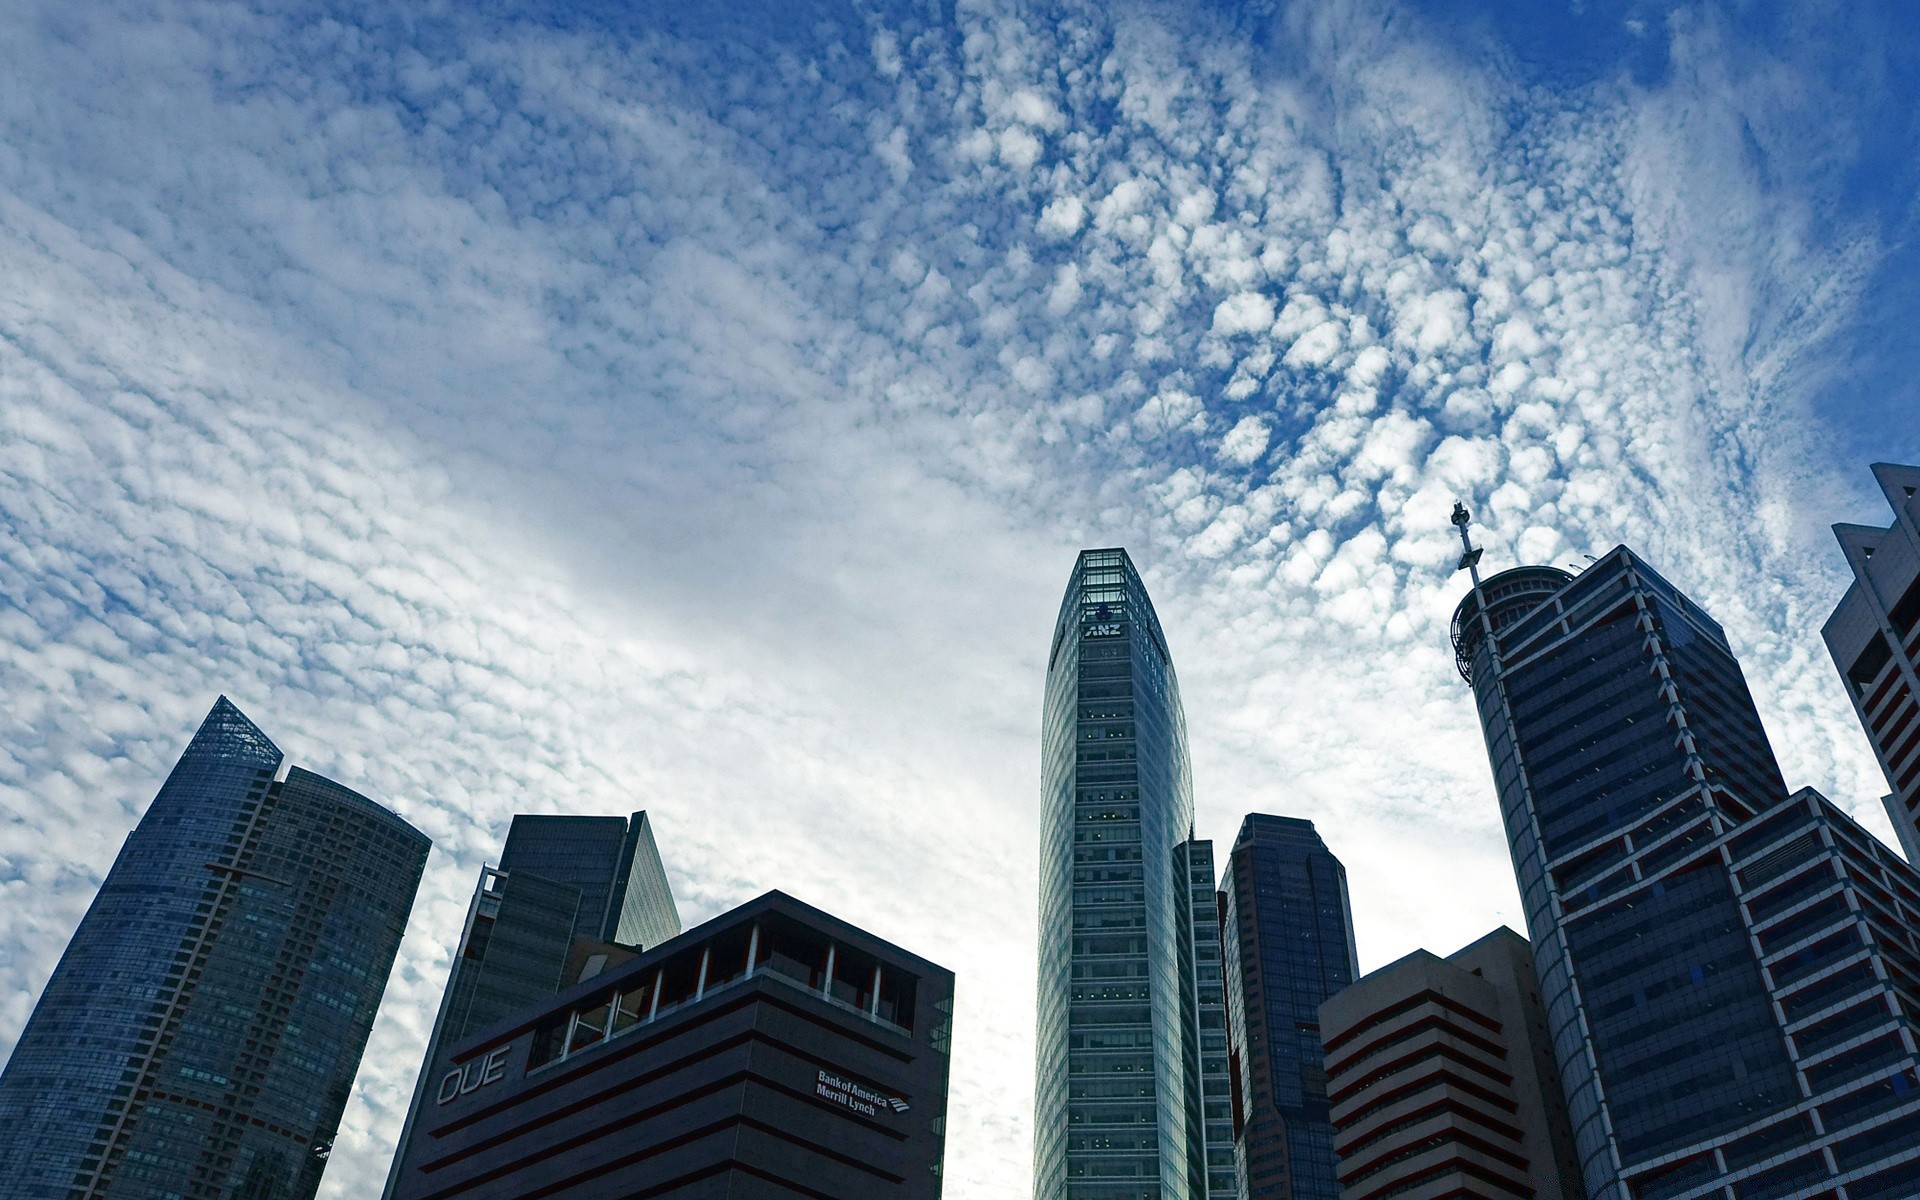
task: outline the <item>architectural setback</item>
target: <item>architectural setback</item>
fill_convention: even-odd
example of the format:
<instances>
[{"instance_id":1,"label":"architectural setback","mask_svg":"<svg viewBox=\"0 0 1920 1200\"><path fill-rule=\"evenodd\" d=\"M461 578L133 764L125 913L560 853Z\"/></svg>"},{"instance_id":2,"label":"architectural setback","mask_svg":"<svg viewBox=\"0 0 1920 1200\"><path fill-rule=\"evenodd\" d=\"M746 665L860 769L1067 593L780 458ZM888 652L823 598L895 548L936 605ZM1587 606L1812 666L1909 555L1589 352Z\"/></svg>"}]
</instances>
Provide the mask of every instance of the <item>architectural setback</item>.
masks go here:
<instances>
[{"instance_id":1,"label":"architectural setback","mask_svg":"<svg viewBox=\"0 0 1920 1200\"><path fill-rule=\"evenodd\" d=\"M568 985L642 948L666 941L680 932L682 927L646 813L631 816L515 815L498 866L482 868L382 1196L392 1196L399 1164L406 1159L416 1124L431 1103L431 1082L445 1072L447 1052L471 1034L541 1006Z\"/></svg>"},{"instance_id":2,"label":"architectural setback","mask_svg":"<svg viewBox=\"0 0 1920 1200\"><path fill-rule=\"evenodd\" d=\"M1479 581L1454 614L1455 655L1474 690L1507 830L1586 1187L1593 1200L1700 1200L1724 1198L1879 1200L1920 1195L1920 1095L1910 1090L1920 952L1911 939L1920 878L1825 801L1808 791L1789 796L1739 666L1719 625L1628 549L1621 546L1577 574L1530 566Z\"/></svg>"},{"instance_id":3,"label":"architectural setback","mask_svg":"<svg viewBox=\"0 0 1920 1200\"><path fill-rule=\"evenodd\" d=\"M1871 468L1896 517L1886 528L1841 524L1833 527L1854 579L1823 629L1823 637L1892 790L1884 802L1908 861L1920 863L1920 467L1881 463Z\"/></svg>"},{"instance_id":4,"label":"architectural setback","mask_svg":"<svg viewBox=\"0 0 1920 1200\"><path fill-rule=\"evenodd\" d=\"M433 1081L407 1157L395 1170L396 1200L626 1200L631 1197L694 1198L812 1197L933 1200L941 1191L953 997L952 973L779 892L772 892L569 988L541 1009L478 1034L450 1050L446 1069Z\"/></svg>"},{"instance_id":5,"label":"architectural setback","mask_svg":"<svg viewBox=\"0 0 1920 1200\"><path fill-rule=\"evenodd\" d=\"M130 1200L253 1197L305 1200L315 1195L430 851L428 839L393 813L340 785L296 767L276 781L282 752L228 700L219 698L121 851L60 961L0 1077L0 1177L7 1200Z\"/></svg>"},{"instance_id":6,"label":"architectural setback","mask_svg":"<svg viewBox=\"0 0 1920 1200\"><path fill-rule=\"evenodd\" d=\"M1504 926L1444 960L1422 949L1369 974L1319 1007L1343 1200L1425 1199L1458 1196L1545 1200L1585 1200L1528 942Z\"/></svg>"}]
</instances>

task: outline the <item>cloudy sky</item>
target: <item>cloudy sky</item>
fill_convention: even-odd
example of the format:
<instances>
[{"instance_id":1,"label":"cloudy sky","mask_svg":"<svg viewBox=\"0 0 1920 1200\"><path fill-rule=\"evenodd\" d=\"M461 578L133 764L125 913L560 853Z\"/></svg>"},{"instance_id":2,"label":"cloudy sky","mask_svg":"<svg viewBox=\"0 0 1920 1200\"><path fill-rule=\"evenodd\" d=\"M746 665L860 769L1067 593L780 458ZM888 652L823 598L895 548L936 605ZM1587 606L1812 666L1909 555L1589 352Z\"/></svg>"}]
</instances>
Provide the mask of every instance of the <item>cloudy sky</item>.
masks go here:
<instances>
[{"instance_id":1,"label":"cloudy sky","mask_svg":"<svg viewBox=\"0 0 1920 1200\"><path fill-rule=\"evenodd\" d=\"M1349 869L1363 966L1521 922L1480 739L1446 646L1453 497L1476 508L1492 565L1564 563L1628 541L1724 621L1794 784L1816 784L1881 832L1880 780L1817 635L1844 582L1829 522L1889 519L1865 469L1874 458L1920 460L1917 40L1898 4L1261 0L956 0L297 3L14 1L0 6L0 1032L4 1054L118 847L215 694L228 693L298 761L393 805L437 844L322 1196L364 1197L383 1174L471 884L514 812L649 812L690 921L778 886L954 967L960 977L948 1179L954 1200L1022 1195L1028 1185L1040 685L1053 611L1077 548L1125 544L1149 577L1189 703L1201 835L1227 841L1249 810L1312 817Z\"/></svg>"}]
</instances>

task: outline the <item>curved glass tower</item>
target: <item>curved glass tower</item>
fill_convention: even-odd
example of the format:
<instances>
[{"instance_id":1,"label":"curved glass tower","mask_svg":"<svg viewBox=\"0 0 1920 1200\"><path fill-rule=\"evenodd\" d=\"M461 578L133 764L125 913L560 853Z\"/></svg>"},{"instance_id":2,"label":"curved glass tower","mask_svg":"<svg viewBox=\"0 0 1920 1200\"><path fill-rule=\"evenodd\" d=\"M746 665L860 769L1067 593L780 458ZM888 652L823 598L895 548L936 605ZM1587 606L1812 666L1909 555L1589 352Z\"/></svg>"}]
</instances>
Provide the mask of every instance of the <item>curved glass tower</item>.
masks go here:
<instances>
[{"instance_id":1,"label":"curved glass tower","mask_svg":"<svg viewBox=\"0 0 1920 1200\"><path fill-rule=\"evenodd\" d=\"M331 781L296 767L277 780L282 753L224 696L213 708L126 843L59 962L0 1077L0 1193L12 1200L305 1200L315 1194L397 951L430 846L427 838L388 810Z\"/></svg>"},{"instance_id":2,"label":"curved glass tower","mask_svg":"<svg viewBox=\"0 0 1920 1200\"><path fill-rule=\"evenodd\" d=\"M1044 703L1035 1148L1035 1200L1199 1200L1205 1193L1204 1143L1187 1040L1193 925L1188 880L1178 872L1176 848L1189 837L1193 805L1185 723L1175 674L1147 592L1124 550L1103 548L1080 554L1055 624Z\"/></svg>"}]
</instances>

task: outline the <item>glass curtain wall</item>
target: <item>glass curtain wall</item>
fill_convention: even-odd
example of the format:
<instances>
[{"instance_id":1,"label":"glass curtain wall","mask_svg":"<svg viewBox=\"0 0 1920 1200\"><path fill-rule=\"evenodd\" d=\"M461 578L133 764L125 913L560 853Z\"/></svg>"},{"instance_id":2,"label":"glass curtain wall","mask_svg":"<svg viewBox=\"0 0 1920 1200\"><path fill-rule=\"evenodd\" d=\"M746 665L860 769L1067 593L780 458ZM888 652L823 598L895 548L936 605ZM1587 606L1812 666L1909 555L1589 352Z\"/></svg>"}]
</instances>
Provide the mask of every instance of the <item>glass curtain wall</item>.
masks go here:
<instances>
[{"instance_id":1,"label":"glass curtain wall","mask_svg":"<svg viewBox=\"0 0 1920 1200\"><path fill-rule=\"evenodd\" d=\"M1195 1080L1189 1074L1184 1021L1193 995L1180 947L1191 940L1190 896L1175 874L1174 848L1189 836L1193 806L1184 714L1165 639L1144 587L1123 549L1083 551L1072 574L1054 631L1045 695L1035 1151L1036 1200L1190 1200L1192 1191Z\"/></svg>"}]
</instances>

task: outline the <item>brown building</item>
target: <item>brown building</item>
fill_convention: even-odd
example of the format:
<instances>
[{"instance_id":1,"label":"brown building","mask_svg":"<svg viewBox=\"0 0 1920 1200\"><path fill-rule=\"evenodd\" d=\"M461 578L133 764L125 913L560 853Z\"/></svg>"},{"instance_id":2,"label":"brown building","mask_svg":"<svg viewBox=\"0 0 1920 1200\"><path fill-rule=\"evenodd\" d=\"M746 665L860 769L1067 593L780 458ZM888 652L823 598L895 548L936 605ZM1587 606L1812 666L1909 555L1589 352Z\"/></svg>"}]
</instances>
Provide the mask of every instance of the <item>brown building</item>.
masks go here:
<instances>
[{"instance_id":1,"label":"brown building","mask_svg":"<svg viewBox=\"0 0 1920 1200\"><path fill-rule=\"evenodd\" d=\"M1455 1197L1579 1200L1584 1197L1567 1113L1555 1069L1528 941L1504 926L1446 959L1420 950L1364 977L1322 1004L1319 1010L1342 1200L1445 1200Z\"/></svg>"}]
</instances>

